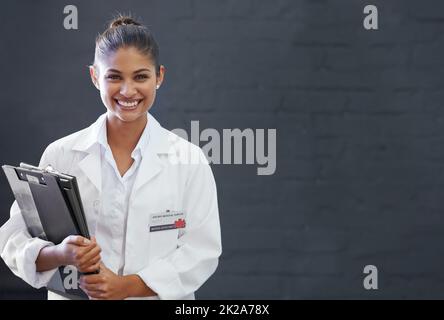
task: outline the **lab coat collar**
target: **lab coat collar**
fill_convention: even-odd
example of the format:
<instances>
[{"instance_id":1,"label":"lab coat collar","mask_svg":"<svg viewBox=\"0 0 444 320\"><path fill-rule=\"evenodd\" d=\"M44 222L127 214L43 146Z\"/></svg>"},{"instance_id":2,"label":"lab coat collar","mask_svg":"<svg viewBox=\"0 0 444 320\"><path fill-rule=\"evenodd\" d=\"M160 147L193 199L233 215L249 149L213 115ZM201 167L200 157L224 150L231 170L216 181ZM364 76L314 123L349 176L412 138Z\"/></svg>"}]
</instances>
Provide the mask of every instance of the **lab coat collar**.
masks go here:
<instances>
[{"instance_id":1,"label":"lab coat collar","mask_svg":"<svg viewBox=\"0 0 444 320\"><path fill-rule=\"evenodd\" d=\"M131 155L135 160L139 161L143 156L146 149L149 138L149 127L150 126L146 125ZM106 121L102 121L98 126L99 128L97 138L97 143L102 147L104 151L110 149L107 138L107 130Z\"/></svg>"},{"instance_id":2,"label":"lab coat collar","mask_svg":"<svg viewBox=\"0 0 444 320\"><path fill-rule=\"evenodd\" d=\"M169 132L161 126L157 120L148 112L148 120L147 124L148 128L149 142L146 148L141 149L143 150L144 153L148 150L144 150L143 149L150 149L154 152L158 154L172 153L173 152L170 147L171 146L171 142L169 138ZM73 147L72 149L76 151L81 151L85 152L90 153L95 144L99 143L98 142L99 133L106 120L106 113L104 113L88 128L86 129L85 133Z\"/></svg>"},{"instance_id":3,"label":"lab coat collar","mask_svg":"<svg viewBox=\"0 0 444 320\"><path fill-rule=\"evenodd\" d=\"M159 156L161 154L167 154L174 153L172 146L172 141L169 137L169 131L163 128L159 123L152 115L148 113L148 119L147 126L149 138L143 152L142 160L139 168L133 191L135 191L157 175L162 170L164 165ZM100 130L106 121L106 113L100 116L90 127L86 129L84 133L74 145L72 149L77 151L85 152L89 154L82 160L78 164L80 168L101 193L101 162L99 149L100 147L98 140Z\"/></svg>"}]
</instances>

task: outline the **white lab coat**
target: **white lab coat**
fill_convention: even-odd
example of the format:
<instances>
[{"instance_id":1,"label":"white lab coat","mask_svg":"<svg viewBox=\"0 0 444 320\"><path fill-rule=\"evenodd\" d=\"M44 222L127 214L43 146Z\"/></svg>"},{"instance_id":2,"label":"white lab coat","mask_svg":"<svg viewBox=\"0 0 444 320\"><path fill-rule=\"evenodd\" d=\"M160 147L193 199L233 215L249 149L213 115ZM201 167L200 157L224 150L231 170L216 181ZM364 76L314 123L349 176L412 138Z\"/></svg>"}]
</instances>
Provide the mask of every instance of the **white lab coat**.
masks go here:
<instances>
[{"instance_id":1,"label":"white lab coat","mask_svg":"<svg viewBox=\"0 0 444 320\"><path fill-rule=\"evenodd\" d=\"M206 161L195 164L184 163L183 159L206 159L199 148L162 127L152 115L148 114L148 126L151 126L149 142L141 162L130 198L127 224L124 274L138 274L152 290L158 293L159 299L194 299L194 293L216 270L222 249L216 187L211 169ZM92 234L101 210L101 161L96 152L91 152L92 148L99 147L96 142L99 125L107 114L103 114L96 122L89 127L54 142L47 147L38 166L44 167L49 164L59 171L76 176L78 183L88 225ZM41 248L52 243L30 237L15 201L11 209L11 218L0 228L0 248L1 256L12 272L37 289L46 285L57 269L44 272L36 272L35 261ZM167 210L184 212L186 228L153 232L149 232L150 216Z\"/></svg>"}]
</instances>

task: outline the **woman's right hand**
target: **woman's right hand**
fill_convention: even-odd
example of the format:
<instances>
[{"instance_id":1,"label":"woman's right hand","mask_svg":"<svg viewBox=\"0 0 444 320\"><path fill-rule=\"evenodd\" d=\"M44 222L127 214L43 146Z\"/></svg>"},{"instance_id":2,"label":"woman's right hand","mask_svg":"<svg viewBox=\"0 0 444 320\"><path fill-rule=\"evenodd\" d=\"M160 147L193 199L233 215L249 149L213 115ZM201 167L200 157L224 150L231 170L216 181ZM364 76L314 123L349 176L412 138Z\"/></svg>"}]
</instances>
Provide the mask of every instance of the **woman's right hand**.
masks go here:
<instances>
[{"instance_id":1,"label":"woman's right hand","mask_svg":"<svg viewBox=\"0 0 444 320\"><path fill-rule=\"evenodd\" d=\"M81 236L76 235L72 235L65 238L61 243L56 246L59 254L61 265L73 265L82 273L94 272L100 269L101 256L100 255L101 249L93 236L90 240Z\"/></svg>"}]
</instances>

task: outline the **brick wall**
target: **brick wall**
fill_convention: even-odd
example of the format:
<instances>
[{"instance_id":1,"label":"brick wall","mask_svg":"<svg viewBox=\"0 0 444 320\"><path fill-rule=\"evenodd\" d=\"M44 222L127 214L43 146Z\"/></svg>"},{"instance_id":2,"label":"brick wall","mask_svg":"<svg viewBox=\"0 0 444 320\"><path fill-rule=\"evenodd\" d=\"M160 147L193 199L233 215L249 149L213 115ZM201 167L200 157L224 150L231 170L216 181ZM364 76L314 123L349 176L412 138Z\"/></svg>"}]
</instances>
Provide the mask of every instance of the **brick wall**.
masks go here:
<instances>
[{"instance_id":1,"label":"brick wall","mask_svg":"<svg viewBox=\"0 0 444 320\"><path fill-rule=\"evenodd\" d=\"M444 91L442 77L444 69L444 4L440 1L328 1L254 0L222 1L209 0L155 1L103 1L70 1L79 8L79 31L65 31L62 26L64 4L52 2L5 2L0 19L6 45L0 52L3 73L1 93L3 115L0 120L2 163L37 162L43 149L49 142L89 124L104 110L97 92L89 82L86 65L92 62L94 36L103 29L104 23L116 10L133 12L152 28L160 44L162 61L167 67L166 80L159 93L153 113L166 128L189 128L191 120L200 120L200 128L277 128L277 170L273 176L256 176L256 165L213 165L218 188L224 252L217 271L198 293L198 298L280 299L335 298L442 298L444 235L442 195L444 191L444 112L441 107ZM0 297L43 297L43 291L34 291L12 275L2 262L0 277ZM363 7L372 3L379 8L379 31L365 31L362 25ZM363 267L369 264L377 265L379 272L379 289L371 292L363 288ZM5 179L0 183L1 222L6 221L11 198ZM69 119L54 126L54 120Z\"/></svg>"}]
</instances>

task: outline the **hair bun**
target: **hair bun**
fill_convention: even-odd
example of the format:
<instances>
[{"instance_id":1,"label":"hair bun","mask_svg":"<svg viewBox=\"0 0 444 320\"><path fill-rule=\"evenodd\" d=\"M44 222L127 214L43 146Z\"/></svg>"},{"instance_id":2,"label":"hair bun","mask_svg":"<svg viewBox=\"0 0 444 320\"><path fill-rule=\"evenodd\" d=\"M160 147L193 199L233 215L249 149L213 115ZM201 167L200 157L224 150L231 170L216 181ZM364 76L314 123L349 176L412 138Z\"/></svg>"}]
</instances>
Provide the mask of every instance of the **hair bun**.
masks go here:
<instances>
[{"instance_id":1,"label":"hair bun","mask_svg":"<svg viewBox=\"0 0 444 320\"><path fill-rule=\"evenodd\" d=\"M138 26L142 25L131 18L130 16L120 16L116 18L110 23L109 29L110 28L114 28L119 26L130 25L134 25Z\"/></svg>"}]
</instances>

